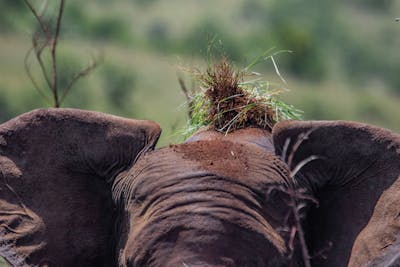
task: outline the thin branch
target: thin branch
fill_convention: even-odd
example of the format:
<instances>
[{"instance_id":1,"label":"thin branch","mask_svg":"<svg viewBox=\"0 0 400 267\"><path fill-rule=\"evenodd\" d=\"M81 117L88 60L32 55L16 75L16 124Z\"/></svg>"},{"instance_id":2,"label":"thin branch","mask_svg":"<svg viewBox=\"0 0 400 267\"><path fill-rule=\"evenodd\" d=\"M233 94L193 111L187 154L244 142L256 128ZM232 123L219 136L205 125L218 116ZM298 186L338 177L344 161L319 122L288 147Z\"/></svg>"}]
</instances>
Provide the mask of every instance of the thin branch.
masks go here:
<instances>
[{"instance_id":1,"label":"thin branch","mask_svg":"<svg viewBox=\"0 0 400 267\"><path fill-rule=\"evenodd\" d=\"M99 61L93 60L91 64L90 64L85 68L76 73L70 81L68 85L67 85L63 94L60 100L59 104L61 105L64 101L66 97L75 83L80 79L83 77L87 76L89 74L95 69L98 67L99 63Z\"/></svg>"},{"instance_id":2,"label":"thin branch","mask_svg":"<svg viewBox=\"0 0 400 267\"><path fill-rule=\"evenodd\" d=\"M47 8L48 0L43 0L39 13L35 8L31 1L32 0L24 0L24 1L40 25L41 31L34 33L32 39L32 49L28 51L27 58L31 54L33 49L37 61L39 65L44 78L51 93L54 107L58 108L63 102L73 86L79 79L87 75L99 65L99 61L95 60L86 67L82 69L74 75L64 89L64 92L60 98L59 86L58 82L59 78L57 71L58 68L57 63L57 46L59 39L62 22L62 18L64 13L65 0L60 0L54 31L51 30L53 23L50 21L46 23L43 19L43 14ZM25 62L25 68L27 73L35 88L39 91L41 96L47 100L49 99L40 89L33 77L26 59ZM45 48L48 48L50 52L50 61L48 65L43 62L42 54ZM40 36L43 31L44 37Z\"/></svg>"},{"instance_id":3,"label":"thin branch","mask_svg":"<svg viewBox=\"0 0 400 267\"><path fill-rule=\"evenodd\" d=\"M43 1L38 13L39 16L42 17L46 10L48 5L48 0L45 0Z\"/></svg>"},{"instance_id":4,"label":"thin branch","mask_svg":"<svg viewBox=\"0 0 400 267\"><path fill-rule=\"evenodd\" d=\"M311 259L310 255L309 254L305 238L305 234L303 228L301 224L301 220L300 215L297 209L298 205L298 200L294 197L292 197L292 205L293 215L295 220L296 228L299 239L304 265L306 267L311 267L310 259Z\"/></svg>"},{"instance_id":5,"label":"thin branch","mask_svg":"<svg viewBox=\"0 0 400 267\"><path fill-rule=\"evenodd\" d=\"M298 172L299 171L306 165L310 162L316 160L316 159L320 159L321 157L313 155L311 156L310 156L298 163L292 171L291 169L291 175L290 173L291 178L294 178Z\"/></svg>"},{"instance_id":6,"label":"thin branch","mask_svg":"<svg viewBox=\"0 0 400 267\"><path fill-rule=\"evenodd\" d=\"M289 155L287 163L290 169L292 168L292 165L294 157L301 144L306 140L307 140L309 136L315 129L313 128L308 131L304 133L300 134L295 144L293 146L290 155Z\"/></svg>"},{"instance_id":7,"label":"thin branch","mask_svg":"<svg viewBox=\"0 0 400 267\"><path fill-rule=\"evenodd\" d=\"M59 35L61 24L62 17L64 9L65 0L60 0L61 2L60 1L59 13L57 19L57 23L55 32L55 36L53 45L55 46L57 42Z\"/></svg>"},{"instance_id":8,"label":"thin branch","mask_svg":"<svg viewBox=\"0 0 400 267\"><path fill-rule=\"evenodd\" d=\"M30 0L24 0L25 3L31 11L36 19L38 21L41 28L43 32L46 36L48 42L50 42L51 38L51 33L48 26L46 25L42 19L41 15L39 15L36 11L36 10Z\"/></svg>"},{"instance_id":9,"label":"thin branch","mask_svg":"<svg viewBox=\"0 0 400 267\"><path fill-rule=\"evenodd\" d=\"M25 56L24 61L25 70L28 76L34 87L38 92L46 101L49 105L51 102L51 101L40 88L36 82L30 70L29 62L28 61L29 57L32 52L33 48L29 49Z\"/></svg>"},{"instance_id":10,"label":"thin branch","mask_svg":"<svg viewBox=\"0 0 400 267\"><path fill-rule=\"evenodd\" d=\"M55 106L57 109L60 105L58 97L58 90L57 71L56 52L58 37L59 39L59 34L60 30L62 17L64 9L64 5L65 1L64 0L60 0L59 12L57 18L57 22L54 36L52 39L50 47L51 54L52 68L52 87L55 104Z\"/></svg>"},{"instance_id":11,"label":"thin branch","mask_svg":"<svg viewBox=\"0 0 400 267\"><path fill-rule=\"evenodd\" d=\"M42 59L42 52L47 45L45 42L43 45L39 46L38 42L39 38L34 35L32 38L32 44L35 54L35 56L38 62L42 72L44 78L47 84L50 89L52 88L52 85L45 66Z\"/></svg>"},{"instance_id":12,"label":"thin branch","mask_svg":"<svg viewBox=\"0 0 400 267\"><path fill-rule=\"evenodd\" d=\"M304 265L306 267L311 267L310 259L311 259L305 238L305 234L302 225L302 220L301 211L306 205L305 201L310 201L318 206L318 201L314 198L306 193L303 189L299 189L294 187L275 186L271 186L267 192L267 196L269 196L273 190L277 190L286 194L289 198L286 202L289 208L289 210L284 219L284 230L289 233L289 240L287 241L287 245L289 249L288 260L292 259L293 253L295 248L294 241L297 235L299 241ZM289 216L293 216L294 221L293 224L289 223Z\"/></svg>"},{"instance_id":13,"label":"thin branch","mask_svg":"<svg viewBox=\"0 0 400 267\"><path fill-rule=\"evenodd\" d=\"M281 158L285 163L286 161L287 152L291 141L291 139L289 138L287 138L285 141L282 152Z\"/></svg>"}]
</instances>

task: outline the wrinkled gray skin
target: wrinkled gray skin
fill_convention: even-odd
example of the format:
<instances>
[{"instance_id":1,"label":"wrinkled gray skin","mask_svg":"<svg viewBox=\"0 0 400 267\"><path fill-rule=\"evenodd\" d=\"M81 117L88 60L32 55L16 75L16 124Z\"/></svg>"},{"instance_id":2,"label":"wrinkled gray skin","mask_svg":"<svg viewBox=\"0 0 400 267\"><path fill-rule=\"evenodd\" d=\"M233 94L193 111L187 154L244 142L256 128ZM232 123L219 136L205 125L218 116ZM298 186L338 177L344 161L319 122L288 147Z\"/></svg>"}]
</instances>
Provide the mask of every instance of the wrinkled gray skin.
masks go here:
<instances>
[{"instance_id":1,"label":"wrinkled gray skin","mask_svg":"<svg viewBox=\"0 0 400 267\"><path fill-rule=\"evenodd\" d=\"M16 266L209 266L303 266L301 250L296 237L293 257L288 261L290 235L286 232L294 223L285 189L303 189L307 195L319 201L319 206L315 207L308 202L303 210L303 223L307 245L312 256L322 251L326 259L318 257L312 259L312 266L396 266L399 248L400 179L400 136L389 131L364 124L348 122L304 122L288 121L277 124L271 133L258 129L244 129L226 136L212 131L199 132L184 143L152 151L160 132L159 127L152 122L129 120L92 112L50 109L36 111L23 115L0 126L0 168L3 177L0 183L0 254Z\"/></svg>"}]
</instances>

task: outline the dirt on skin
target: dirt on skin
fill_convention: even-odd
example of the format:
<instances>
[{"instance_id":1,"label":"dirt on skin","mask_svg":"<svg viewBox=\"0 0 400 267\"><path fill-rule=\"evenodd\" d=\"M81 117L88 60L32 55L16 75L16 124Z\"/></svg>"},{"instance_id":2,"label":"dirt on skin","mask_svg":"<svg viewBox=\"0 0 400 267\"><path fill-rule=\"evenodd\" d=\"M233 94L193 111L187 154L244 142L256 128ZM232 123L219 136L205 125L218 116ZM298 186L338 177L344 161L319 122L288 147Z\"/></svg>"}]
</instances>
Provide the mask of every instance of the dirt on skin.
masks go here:
<instances>
[{"instance_id":1,"label":"dirt on skin","mask_svg":"<svg viewBox=\"0 0 400 267\"><path fill-rule=\"evenodd\" d=\"M192 160L201 163L201 167L217 173L223 172L227 177L235 177L246 174L248 168L247 159L247 154L244 150L244 144L233 144L232 142L219 140L218 141L198 141L194 143L186 144L182 144L179 146L174 147L174 151L184 151L184 158Z\"/></svg>"},{"instance_id":2,"label":"dirt on skin","mask_svg":"<svg viewBox=\"0 0 400 267\"><path fill-rule=\"evenodd\" d=\"M240 143L230 140L223 140L223 138L218 140L202 140L170 146L172 149L182 155L184 159L187 159L198 163L204 169L216 174L227 177L235 177L239 179L248 175L251 168L250 165L254 165L258 158L266 162L270 161L273 162L280 161L269 151L256 145L251 145L244 143ZM282 175L286 174L284 168L282 168Z\"/></svg>"},{"instance_id":3,"label":"dirt on skin","mask_svg":"<svg viewBox=\"0 0 400 267\"><path fill-rule=\"evenodd\" d=\"M271 131L273 126L276 122L274 109L252 96L242 88L240 87L240 83L243 82L243 77L244 73L234 70L225 57L220 63L215 65L204 74L200 76L200 80L206 89L205 96L210 102L210 106L208 112L208 120L213 122L214 129L219 130L223 129L224 132L230 132L240 128L253 127L257 127Z\"/></svg>"}]
</instances>

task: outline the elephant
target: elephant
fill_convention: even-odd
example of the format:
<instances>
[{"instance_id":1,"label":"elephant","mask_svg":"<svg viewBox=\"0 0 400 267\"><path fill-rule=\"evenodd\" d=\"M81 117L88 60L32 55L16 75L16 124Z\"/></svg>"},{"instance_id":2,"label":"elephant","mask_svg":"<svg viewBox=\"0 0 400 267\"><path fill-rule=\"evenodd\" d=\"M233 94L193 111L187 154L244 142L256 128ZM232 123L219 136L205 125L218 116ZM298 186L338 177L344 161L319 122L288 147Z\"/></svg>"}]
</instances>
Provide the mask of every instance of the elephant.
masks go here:
<instances>
[{"instance_id":1,"label":"elephant","mask_svg":"<svg viewBox=\"0 0 400 267\"><path fill-rule=\"evenodd\" d=\"M395 266L400 263L398 222L400 194L397 189L400 185L400 136L388 130L362 123L342 121L284 121L277 123L271 131L251 127L224 134L211 129L201 130L182 143L154 149L161 132L160 127L155 122L126 119L100 113L69 109L40 109L20 116L0 126L0 220L0 253L12 266L118 266L122 267L163 266L351 266Z\"/></svg>"}]
</instances>

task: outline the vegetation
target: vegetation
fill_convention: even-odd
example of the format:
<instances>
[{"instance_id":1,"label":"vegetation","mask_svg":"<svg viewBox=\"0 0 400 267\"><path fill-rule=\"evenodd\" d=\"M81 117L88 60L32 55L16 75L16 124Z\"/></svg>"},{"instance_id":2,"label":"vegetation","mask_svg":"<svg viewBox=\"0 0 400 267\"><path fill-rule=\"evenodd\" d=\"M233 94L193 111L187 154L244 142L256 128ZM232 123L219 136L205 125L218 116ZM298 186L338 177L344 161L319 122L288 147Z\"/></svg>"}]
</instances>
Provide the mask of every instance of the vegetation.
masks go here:
<instances>
[{"instance_id":1,"label":"vegetation","mask_svg":"<svg viewBox=\"0 0 400 267\"><path fill-rule=\"evenodd\" d=\"M227 56L239 66L247 66L250 60L271 47L294 52L280 54L275 58L291 89L290 93L281 95L280 99L303 110L305 119L342 119L363 121L400 131L400 116L397 116L400 96L400 82L398 72L400 68L400 24L394 21L399 16L400 2L392 0L310 1L245 0L163 1L156 0L148 1L98 1L90 0L86 1L66 0L57 49L61 89L76 71L84 68L92 53L104 55L104 63L94 70L89 77L77 81L62 106L98 110L124 116L160 121L163 131L161 145L180 141L179 137L171 138L171 134L186 124L185 111L176 109L186 100L180 89L176 73L178 66L183 64L208 68L201 63L207 55L208 36L217 35L223 42ZM24 70L24 54L30 49L32 28L37 22L22 0L0 0L0 122L35 108L49 106L36 91ZM273 64L259 64L253 70L265 74L271 83L279 83ZM46 82L41 77L40 69L31 63L31 69L41 90L46 88ZM57 14L58 1L48 1L47 14ZM192 77L185 76L183 80L190 86ZM48 15L45 21L55 23Z\"/></svg>"},{"instance_id":2,"label":"vegetation","mask_svg":"<svg viewBox=\"0 0 400 267\"><path fill-rule=\"evenodd\" d=\"M40 28L32 36L32 48L28 52L25 58L25 70L33 85L39 94L49 103L51 102L46 94L37 83L35 78L31 71L31 67L29 63L30 56L33 53L40 69L46 85L51 94L52 101L54 107L59 108L62 104L73 86L78 80L87 75L98 66L98 62L96 61L91 62L88 66L73 74L64 81L64 85L61 83L60 72L58 68L57 55L57 49L64 10L65 0L60 0L55 20L54 27L52 27L51 23L45 21L45 12L48 6L47 1L43 1L39 11L30 0L23 0L37 21ZM46 48L48 49L50 61L47 65L44 60ZM59 85L63 85L61 89Z\"/></svg>"},{"instance_id":3,"label":"vegetation","mask_svg":"<svg viewBox=\"0 0 400 267\"><path fill-rule=\"evenodd\" d=\"M184 133L186 137L191 135L197 130L202 127L209 127L221 132L227 133L241 128L250 127L257 127L271 131L275 123L281 120L290 119L299 119L301 112L290 105L286 104L277 98L284 90L278 87L275 89L273 85L259 77L261 75L251 71L251 67L260 61L258 59L250 66L240 70L235 70L231 63L225 56L218 62L210 64L204 73L194 69L194 74L200 85L199 90L193 92L188 96L189 122L187 128ZM267 57L264 56L260 59L266 59L270 58L274 62L273 56Z\"/></svg>"}]
</instances>

